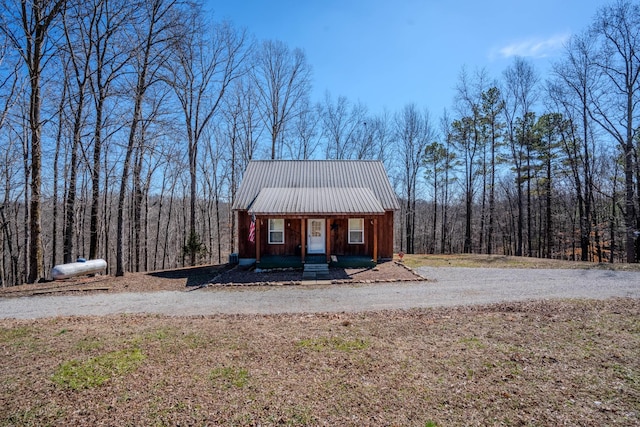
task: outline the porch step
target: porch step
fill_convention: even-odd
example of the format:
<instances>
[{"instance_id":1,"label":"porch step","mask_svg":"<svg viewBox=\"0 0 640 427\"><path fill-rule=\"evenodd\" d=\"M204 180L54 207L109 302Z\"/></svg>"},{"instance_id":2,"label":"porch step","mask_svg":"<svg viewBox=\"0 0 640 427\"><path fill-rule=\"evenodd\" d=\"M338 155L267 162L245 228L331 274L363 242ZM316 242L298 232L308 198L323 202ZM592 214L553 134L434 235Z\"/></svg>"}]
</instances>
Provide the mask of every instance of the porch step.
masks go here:
<instances>
[{"instance_id":1,"label":"porch step","mask_svg":"<svg viewBox=\"0 0 640 427\"><path fill-rule=\"evenodd\" d=\"M326 280L330 278L328 264L324 263L318 264L313 264L305 263L302 278L304 280Z\"/></svg>"}]
</instances>

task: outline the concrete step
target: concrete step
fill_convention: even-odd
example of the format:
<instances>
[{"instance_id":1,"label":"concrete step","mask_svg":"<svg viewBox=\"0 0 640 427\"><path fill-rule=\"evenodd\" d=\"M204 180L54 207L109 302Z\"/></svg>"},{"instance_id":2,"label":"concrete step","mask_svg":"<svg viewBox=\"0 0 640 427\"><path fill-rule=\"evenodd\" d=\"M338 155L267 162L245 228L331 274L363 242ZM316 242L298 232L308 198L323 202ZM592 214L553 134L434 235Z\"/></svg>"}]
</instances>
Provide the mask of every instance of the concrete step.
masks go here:
<instances>
[{"instance_id":1,"label":"concrete step","mask_svg":"<svg viewBox=\"0 0 640 427\"><path fill-rule=\"evenodd\" d=\"M331 278L329 273L328 271L324 272L305 271L302 276L302 280L328 280Z\"/></svg>"},{"instance_id":2,"label":"concrete step","mask_svg":"<svg viewBox=\"0 0 640 427\"><path fill-rule=\"evenodd\" d=\"M328 271L328 264L324 263L326 264L305 264L304 267L304 271Z\"/></svg>"},{"instance_id":3,"label":"concrete step","mask_svg":"<svg viewBox=\"0 0 640 427\"><path fill-rule=\"evenodd\" d=\"M309 263L304 265L304 268L302 278L304 280L325 280L330 279L329 268L328 264L324 263L317 264L313 263L313 264Z\"/></svg>"}]
</instances>

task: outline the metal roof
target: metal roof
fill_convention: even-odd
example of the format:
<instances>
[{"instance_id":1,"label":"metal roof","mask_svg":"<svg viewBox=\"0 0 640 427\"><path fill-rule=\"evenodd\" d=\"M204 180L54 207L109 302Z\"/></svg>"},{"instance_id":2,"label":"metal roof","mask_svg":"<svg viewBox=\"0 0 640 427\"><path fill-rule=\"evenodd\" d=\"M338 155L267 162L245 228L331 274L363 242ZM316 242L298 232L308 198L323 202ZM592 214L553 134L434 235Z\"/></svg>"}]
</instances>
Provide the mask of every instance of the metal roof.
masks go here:
<instances>
[{"instance_id":1,"label":"metal roof","mask_svg":"<svg viewBox=\"0 0 640 427\"><path fill-rule=\"evenodd\" d=\"M308 195L312 194L311 189L315 189L312 197L297 200L308 205L298 209L309 209L311 203L332 206L332 213L344 213L349 207L344 205L349 197L353 198L355 189L368 189L378 201L383 210L398 210L399 206L396 196L391 186L382 162L369 160L261 160L249 162L237 194L233 209L240 210L249 210L256 199L263 189L278 189L281 193L294 189L307 189L303 191ZM279 203L283 203L301 196L301 191L295 190L288 196L278 197ZM282 206L272 206L278 212L284 212ZM333 189L351 189L334 191L336 195L332 196ZM369 199L371 195L363 196L362 199ZM276 191L268 190L267 193L272 194Z\"/></svg>"},{"instance_id":2,"label":"metal roof","mask_svg":"<svg viewBox=\"0 0 640 427\"><path fill-rule=\"evenodd\" d=\"M272 214L383 214L385 211L380 202L370 189L366 188L263 188L249 209L250 213L261 215Z\"/></svg>"}]
</instances>

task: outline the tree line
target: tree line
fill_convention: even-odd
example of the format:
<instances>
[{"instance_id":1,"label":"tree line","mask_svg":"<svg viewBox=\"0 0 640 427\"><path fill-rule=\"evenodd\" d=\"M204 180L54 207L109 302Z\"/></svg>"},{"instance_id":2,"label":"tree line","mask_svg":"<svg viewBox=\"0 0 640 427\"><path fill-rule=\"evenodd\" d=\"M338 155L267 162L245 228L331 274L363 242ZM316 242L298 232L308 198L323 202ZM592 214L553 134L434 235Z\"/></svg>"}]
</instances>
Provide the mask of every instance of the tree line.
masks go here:
<instances>
[{"instance_id":1,"label":"tree line","mask_svg":"<svg viewBox=\"0 0 640 427\"><path fill-rule=\"evenodd\" d=\"M224 261L236 248L235 219L230 210L245 167L251 159L377 159L383 161L403 207L396 217L396 250L429 253L471 252L616 262L638 262L640 207L637 116L640 63L640 5L621 0L600 8L585 31L573 36L550 74L543 79L528 60L518 57L497 79L482 69L461 70L452 108L437 118L417 104L409 104L396 112L371 113L365 104L326 92L322 100L311 100L312 69L303 50L276 40L258 40L230 22L216 21L196 2L172 0L0 0L0 173L2 177L0 212L0 280L3 286L44 280L53 265L81 258L105 258L113 275Z\"/></svg>"}]
</instances>

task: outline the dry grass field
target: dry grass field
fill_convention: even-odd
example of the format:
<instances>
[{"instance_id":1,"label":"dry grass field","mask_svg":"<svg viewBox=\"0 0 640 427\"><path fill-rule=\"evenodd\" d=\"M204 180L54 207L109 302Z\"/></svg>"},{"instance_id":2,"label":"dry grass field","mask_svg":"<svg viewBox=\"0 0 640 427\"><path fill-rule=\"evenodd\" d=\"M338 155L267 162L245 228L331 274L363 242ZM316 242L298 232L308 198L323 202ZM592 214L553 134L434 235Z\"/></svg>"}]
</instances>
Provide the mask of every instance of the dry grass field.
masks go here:
<instances>
[{"instance_id":1,"label":"dry grass field","mask_svg":"<svg viewBox=\"0 0 640 427\"><path fill-rule=\"evenodd\" d=\"M204 425L272 426L334 425L359 426L452 426L484 425L569 426L640 425L640 299L612 299L601 301L582 300L536 301L465 307L359 313L250 316L169 317L146 315L124 315L104 317L71 317L34 320L0 320L0 426L95 425L123 426ZM408 265L515 266L522 260L491 258L406 256ZM141 286L132 274L121 292ZM533 268L552 268L547 261L530 262ZM185 272L180 273L172 286L184 286Z\"/></svg>"},{"instance_id":2,"label":"dry grass field","mask_svg":"<svg viewBox=\"0 0 640 427\"><path fill-rule=\"evenodd\" d=\"M531 257L521 257L498 255L464 254L438 255L411 254L404 256L404 263L413 268L422 266L437 267L514 268L575 269L596 269L630 271L640 271L640 264L608 263L598 263L575 261L547 259Z\"/></svg>"}]
</instances>

